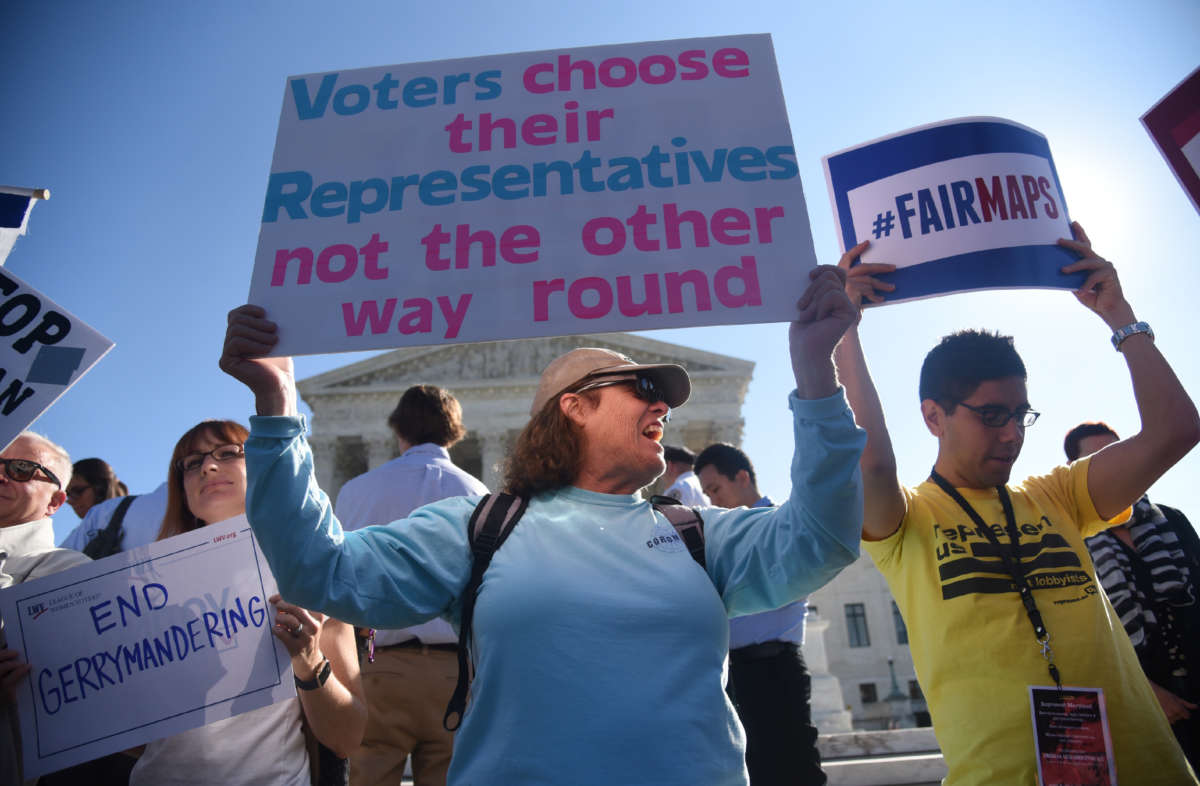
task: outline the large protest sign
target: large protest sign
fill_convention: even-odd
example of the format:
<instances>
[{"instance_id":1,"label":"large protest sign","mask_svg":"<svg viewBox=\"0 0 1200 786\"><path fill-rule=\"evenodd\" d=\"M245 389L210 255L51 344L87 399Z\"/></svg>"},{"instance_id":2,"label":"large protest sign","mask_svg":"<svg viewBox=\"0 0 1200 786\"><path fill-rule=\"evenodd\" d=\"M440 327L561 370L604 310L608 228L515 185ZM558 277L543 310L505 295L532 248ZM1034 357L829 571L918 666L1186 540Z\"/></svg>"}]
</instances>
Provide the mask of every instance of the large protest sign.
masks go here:
<instances>
[{"instance_id":1,"label":"large protest sign","mask_svg":"<svg viewBox=\"0 0 1200 786\"><path fill-rule=\"evenodd\" d=\"M287 651L270 635L275 615L266 600L276 591L273 578L243 515L230 520L0 591L0 609L9 643L33 669L18 691L25 773L29 778L296 696Z\"/></svg>"},{"instance_id":2,"label":"large protest sign","mask_svg":"<svg viewBox=\"0 0 1200 786\"><path fill-rule=\"evenodd\" d=\"M113 347L114 343L8 271L0 272L0 353L0 446L6 446L100 360ZM65 485L69 478L60 478Z\"/></svg>"},{"instance_id":3,"label":"large protest sign","mask_svg":"<svg viewBox=\"0 0 1200 786\"><path fill-rule=\"evenodd\" d=\"M1200 212L1200 68L1197 68L1144 115L1142 122L1195 207Z\"/></svg>"},{"instance_id":4,"label":"large protest sign","mask_svg":"<svg viewBox=\"0 0 1200 786\"><path fill-rule=\"evenodd\" d=\"M279 355L606 331L790 320L815 256L770 36L754 35L571 49L383 67L296 77L287 82L249 298L280 324Z\"/></svg>"},{"instance_id":5,"label":"large protest sign","mask_svg":"<svg viewBox=\"0 0 1200 786\"><path fill-rule=\"evenodd\" d=\"M823 159L843 252L866 239L872 244L861 260L895 264L898 270L887 278L898 287L890 302L966 290L1034 287L1075 288L1083 284L1084 274L1065 275L1058 271L1077 257L1055 244L1058 238L1071 236L1066 204L1045 136L1019 124L997 118L967 118L928 125L848 148Z\"/></svg>"}]
</instances>

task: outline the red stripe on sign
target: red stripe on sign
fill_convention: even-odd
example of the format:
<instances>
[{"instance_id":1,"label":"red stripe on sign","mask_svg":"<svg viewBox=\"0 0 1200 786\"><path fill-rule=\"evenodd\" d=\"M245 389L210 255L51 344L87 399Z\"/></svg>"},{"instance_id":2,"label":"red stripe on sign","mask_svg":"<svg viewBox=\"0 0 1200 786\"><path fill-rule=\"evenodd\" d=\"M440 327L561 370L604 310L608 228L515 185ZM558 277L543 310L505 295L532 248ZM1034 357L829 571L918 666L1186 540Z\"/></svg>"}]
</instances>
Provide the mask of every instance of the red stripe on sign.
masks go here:
<instances>
[{"instance_id":1,"label":"red stripe on sign","mask_svg":"<svg viewBox=\"0 0 1200 786\"><path fill-rule=\"evenodd\" d=\"M1181 148L1185 145L1200 133L1200 109L1197 109L1172 128L1171 133L1173 141Z\"/></svg>"}]
</instances>

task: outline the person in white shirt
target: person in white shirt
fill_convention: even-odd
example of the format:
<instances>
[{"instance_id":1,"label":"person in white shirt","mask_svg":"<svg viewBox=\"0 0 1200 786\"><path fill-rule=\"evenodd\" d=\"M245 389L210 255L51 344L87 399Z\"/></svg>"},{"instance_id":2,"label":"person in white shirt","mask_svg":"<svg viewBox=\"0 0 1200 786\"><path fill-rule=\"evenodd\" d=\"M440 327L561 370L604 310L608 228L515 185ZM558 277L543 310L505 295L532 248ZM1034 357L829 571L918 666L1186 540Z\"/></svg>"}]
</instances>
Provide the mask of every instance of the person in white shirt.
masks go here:
<instances>
[{"instance_id":1,"label":"person in white shirt","mask_svg":"<svg viewBox=\"0 0 1200 786\"><path fill-rule=\"evenodd\" d=\"M66 451L46 438L31 432L22 432L0 455L0 569L0 589L88 562L88 558L78 552L54 548L52 516L66 500L62 479L71 477L72 464ZM0 618L0 783L20 783L23 779L20 730L17 719L16 690L30 672L30 666L22 661L18 651L7 649L2 620Z\"/></svg>"},{"instance_id":2,"label":"person in white shirt","mask_svg":"<svg viewBox=\"0 0 1200 786\"><path fill-rule=\"evenodd\" d=\"M452 752L453 735L443 727L443 718L457 679L457 636L450 624L438 618L406 629L374 631L374 657L361 665L368 710L368 725L361 748L350 757L352 786L399 783L410 755L415 786L444 786ZM387 421L396 437L400 456L345 483L338 495L335 512L346 530L398 521L422 505L449 497L487 494L484 484L452 463L447 449L465 436L460 403L448 392L435 386L421 385L408 388Z\"/></svg>"},{"instance_id":3,"label":"person in white shirt","mask_svg":"<svg viewBox=\"0 0 1200 786\"><path fill-rule=\"evenodd\" d=\"M664 458L667 467L662 482L666 489L662 495L674 498L684 505L706 507L710 506L710 501L701 488L701 484L693 470L696 455L684 446L664 446Z\"/></svg>"}]
</instances>

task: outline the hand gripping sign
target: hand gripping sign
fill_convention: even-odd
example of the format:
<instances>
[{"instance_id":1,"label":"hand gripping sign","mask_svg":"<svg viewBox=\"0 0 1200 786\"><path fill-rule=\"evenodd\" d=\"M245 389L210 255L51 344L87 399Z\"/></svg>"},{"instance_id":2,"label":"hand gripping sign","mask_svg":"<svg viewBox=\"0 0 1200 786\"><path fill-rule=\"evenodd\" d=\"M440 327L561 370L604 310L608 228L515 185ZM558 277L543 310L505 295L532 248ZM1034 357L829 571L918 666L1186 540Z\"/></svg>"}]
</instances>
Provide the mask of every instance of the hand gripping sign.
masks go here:
<instances>
[{"instance_id":1,"label":"hand gripping sign","mask_svg":"<svg viewBox=\"0 0 1200 786\"><path fill-rule=\"evenodd\" d=\"M968 290L1015 288L1078 288L1085 274L1064 275L1058 270L1076 257L1055 243L1059 237L1072 237L1065 202L1046 138L1030 128L999 118L977 117L946 121L917 128L843 150L823 159L843 252L866 239L872 243L861 261L891 263L898 267L887 279L897 287L897 296L887 298L892 302Z\"/></svg>"},{"instance_id":2,"label":"hand gripping sign","mask_svg":"<svg viewBox=\"0 0 1200 786\"><path fill-rule=\"evenodd\" d=\"M751 35L559 50L393 66L293 77L287 82L249 297L280 325L279 355L641 329L791 320L809 269L816 264L801 183L769 35Z\"/></svg>"}]
</instances>

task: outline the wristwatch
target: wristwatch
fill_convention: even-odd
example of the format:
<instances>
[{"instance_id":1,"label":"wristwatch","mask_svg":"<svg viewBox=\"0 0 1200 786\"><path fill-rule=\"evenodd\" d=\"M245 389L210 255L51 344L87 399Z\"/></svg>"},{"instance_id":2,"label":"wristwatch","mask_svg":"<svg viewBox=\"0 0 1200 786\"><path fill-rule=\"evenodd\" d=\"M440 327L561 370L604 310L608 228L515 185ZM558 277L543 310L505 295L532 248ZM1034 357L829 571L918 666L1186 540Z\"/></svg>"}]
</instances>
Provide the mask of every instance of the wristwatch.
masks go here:
<instances>
[{"instance_id":1,"label":"wristwatch","mask_svg":"<svg viewBox=\"0 0 1200 786\"><path fill-rule=\"evenodd\" d=\"M1123 341L1133 335L1141 333L1147 334L1152 341L1154 338L1154 334L1149 324L1143 321L1140 321L1118 328L1112 334L1111 340L1115 350L1120 351L1120 346Z\"/></svg>"},{"instance_id":2,"label":"wristwatch","mask_svg":"<svg viewBox=\"0 0 1200 786\"><path fill-rule=\"evenodd\" d=\"M309 680L302 680L294 674L294 678L295 684L298 689L309 691L318 689L324 685L328 679L331 673L331 664L327 657L323 657L321 662L318 665L313 678Z\"/></svg>"}]
</instances>

